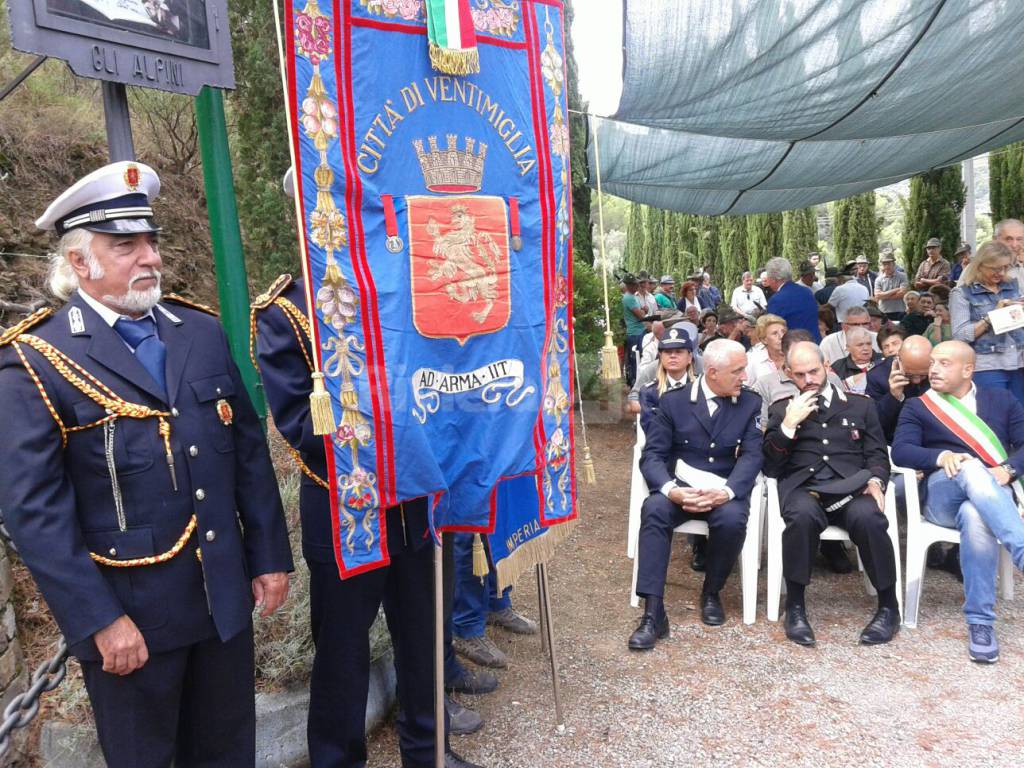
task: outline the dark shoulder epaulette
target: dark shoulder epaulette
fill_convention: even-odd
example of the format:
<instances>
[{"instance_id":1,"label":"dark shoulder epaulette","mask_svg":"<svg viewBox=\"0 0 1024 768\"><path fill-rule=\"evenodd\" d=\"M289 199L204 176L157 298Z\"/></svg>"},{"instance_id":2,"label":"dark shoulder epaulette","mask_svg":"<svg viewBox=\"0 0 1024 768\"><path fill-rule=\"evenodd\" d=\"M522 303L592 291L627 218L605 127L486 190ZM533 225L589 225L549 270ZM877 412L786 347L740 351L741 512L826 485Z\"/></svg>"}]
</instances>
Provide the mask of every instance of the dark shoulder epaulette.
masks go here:
<instances>
[{"instance_id":1,"label":"dark shoulder epaulette","mask_svg":"<svg viewBox=\"0 0 1024 768\"><path fill-rule=\"evenodd\" d=\"M267 308L277 299L292 282L292 276L289 274L282 274L274 281L266 291L258 296L253 300L251 305L254 310L261 310Z\"/></svg>"},{"instance_id":2,"label":"dark shoulder epaulette","mask_svg":"<svg viewBox=\"0 0 1024 768\"><path fill-rule=\"evenodd\" d=\"M162 295L161 301L162 301L187 307L209 314L215 317L219 317L219 312L211 307L191 300L174 293L166 293Z\"/></svg>"},{"instance_id":3,"label":"dark shoulder epaulette","mask_svg":"<svg viewBox=\"0 0 1024 768\"><path fill-rule=\"evenodd\" d=\"M48 307L44 307L37 310L30 315L6 330L0 336L0 346L5 346L22 334L28 330L54 314L53 310Z\"/></svg>"}]
</instances>

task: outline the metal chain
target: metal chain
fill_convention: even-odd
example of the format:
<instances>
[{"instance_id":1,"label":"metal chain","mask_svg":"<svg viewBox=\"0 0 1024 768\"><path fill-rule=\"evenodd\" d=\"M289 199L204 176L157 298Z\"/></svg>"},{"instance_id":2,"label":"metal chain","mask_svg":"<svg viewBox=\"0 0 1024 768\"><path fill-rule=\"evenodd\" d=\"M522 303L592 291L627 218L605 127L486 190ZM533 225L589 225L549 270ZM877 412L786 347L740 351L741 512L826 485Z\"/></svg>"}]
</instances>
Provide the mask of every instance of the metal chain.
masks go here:
<instances>
[{"instance_id":1,"label":"metal chain","mask_svg":"<svg viewBox=\"0 0 1024 768\"><path fill-rule=\"evenodd\" d=\"M35 669L28 690L12 699L3 712L3 720L0 724L0 760L8 752L11 742L10 735L14 730L26 727L38 713L42 693L51 691L58 687L67 674L66 661L68 657L68 647L65 639L62 634L58 639L54 655L42 661ZM4 524L2 514L0 514L0 534L5 544L15 552L18 552Z\"/></svg>"},{"instance_id":2,"label":"metal chain","mask_svg":"<svg viewBox=\"0 0 1024 768\"><path fill-rule=\"evenodd\" d=\"M65 679L68 648L64 637L60 635L55 654L39 664L32 675L30 687L27 691L15 697L3 711L3 721L0 725L0 758L4 757L10 746L10 733L16 729L23 728L29 724L39 711L40 704L39 700L42 693L54 690Z\"/></svg>"}]
</instances>

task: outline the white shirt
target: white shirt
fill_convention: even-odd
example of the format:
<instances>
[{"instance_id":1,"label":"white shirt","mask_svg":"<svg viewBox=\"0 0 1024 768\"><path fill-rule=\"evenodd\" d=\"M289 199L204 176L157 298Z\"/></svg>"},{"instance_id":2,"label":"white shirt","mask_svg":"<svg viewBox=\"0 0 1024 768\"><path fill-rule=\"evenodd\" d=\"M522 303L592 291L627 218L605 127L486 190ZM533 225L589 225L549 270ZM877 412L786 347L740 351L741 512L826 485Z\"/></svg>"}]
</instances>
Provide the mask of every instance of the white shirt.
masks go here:
<instances>
[{"instance_id":1,"label":"white shirt","mask_svg":"<svg viewBox=\"0 0 1024 768\"><path fill-rule=\"evenodd\" d=\"M842 329L826 336L822 341L819 346L827 362L831 363L839 361L848 355L846 332ZM872 348L877 352L881 351L877 343L877 333L870 331L872 339Z\"/></svg>"},{"instance_id":2,"label":"white shirt","mask_svg":"<svg viewBox=\"0 0 1024 768\"><path fill-rule=\"evenodd\" d=\"M730 303L733 309L741 314L747 315L765 311L767 306L767 301L761 288L753 284L748 292L742 285L734 289Z\"/></svg>"},{"instance_id":3,"label":"white shirt","mask_svg":"<svg viewBox=\"0 0 1024 768\"><path fill-rule=\"evenodd\" d=\"M145 317L150 317L155 321L155 317L151 309L139 318L132 318L126 315L121 314L103 304L85 292L79 286L78 293L81 297L90 307L96 311L108 326L112 328L119 319L125 319L131 321ZM134 354L135 350L132 346L122 339L128 349Z\"/></svg>"},{"instance_id":4,"label":"white shirt","mask_svg":"<svg viewBox=\"0 0 1024 768\"><path fill-rule=\"evenodd\" d=\"M763 343L759 343L750 349L747 354L747 381L753 383L766 374L776 372L779 370L772 360L766 347Z\"/></svg>"}]
</instances>

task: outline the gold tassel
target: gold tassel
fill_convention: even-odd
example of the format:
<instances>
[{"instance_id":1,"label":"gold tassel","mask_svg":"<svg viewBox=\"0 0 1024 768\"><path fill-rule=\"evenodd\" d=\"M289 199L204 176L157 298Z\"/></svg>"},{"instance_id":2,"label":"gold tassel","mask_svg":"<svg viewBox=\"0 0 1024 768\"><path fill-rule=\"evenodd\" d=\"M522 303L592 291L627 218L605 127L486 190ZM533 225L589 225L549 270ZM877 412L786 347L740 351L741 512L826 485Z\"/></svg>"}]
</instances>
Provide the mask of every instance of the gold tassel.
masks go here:
<instances>
[{"instance_id":1,"label":"gold tassel","mask_svg":"<svg viewBox=\"0 0 1024 768\"><path fill-rule=\"evenodd\" d=\"M472 547L473 575L483 580L489 573L489 565L481 534L475 534Z\"/></svg>"},{"instance_id":2,"label":"gold tassel","mask_svg":"<svg viewBox=\"0 0 1024 768\"><path fill-rule=\"evenodd\" d=\"M324 383L324 373L317 371L311 374L314 389L310 395L310 405L314 434L319 435L331 434L337 429L330 397Z\"/></svg>"},{"instance_id":3,"label":"gold tassel","mask_svg":"<svg viewBox=\"0 0 1024 768\"><path fill-rule=\"evenodd\" d=\"M443 48L432 42L429 45L429 56L433 68L439 71L455 75L465 75L479 73L480 69L479 56L477 48L458 50Z\"/></svg>"},{"instance_id":4,"label":"gold tassel","mask_svg":"<svg viewBox=\"0 0 1024 768\"><path fill-rule=\"evenodd\" d=\"M614 381L621 378L621 370L618 357L618 351L612 340L613 334L610 332L605 332L605 343L601 350L601 378L606 381Z\"/></svg>"},{"instance_id":5,"label":"gold tassel","mask_svg":"<svg viewBox=\"0 0 1024 768\"><path fill-rule=\"evenodd\" d=\"M593 460L588 445L583 445L583 456L580 463L582 470L584 482L589 485L596 484L596 474Z\"/></svg>"}]
</instances>

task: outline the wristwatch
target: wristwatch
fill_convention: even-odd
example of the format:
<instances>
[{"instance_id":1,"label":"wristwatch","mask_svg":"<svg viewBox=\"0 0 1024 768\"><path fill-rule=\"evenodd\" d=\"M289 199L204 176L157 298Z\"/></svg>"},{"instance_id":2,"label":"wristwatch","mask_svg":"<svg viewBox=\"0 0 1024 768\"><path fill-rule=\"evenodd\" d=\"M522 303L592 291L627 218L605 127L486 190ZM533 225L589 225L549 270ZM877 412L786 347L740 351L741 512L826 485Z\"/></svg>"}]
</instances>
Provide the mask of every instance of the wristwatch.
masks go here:
<instances>
[{"instance_id":1,"label":"wristwatch","mask_svg":"<svg viewBox=\"0 0 1024 768\"><path fill-rule=\"evenodd\" d=\"M1004 471L1006 471L1012 481L1018 476L1016 471L1007 461L999 465Z\"/></svg>"}]
</instances>

